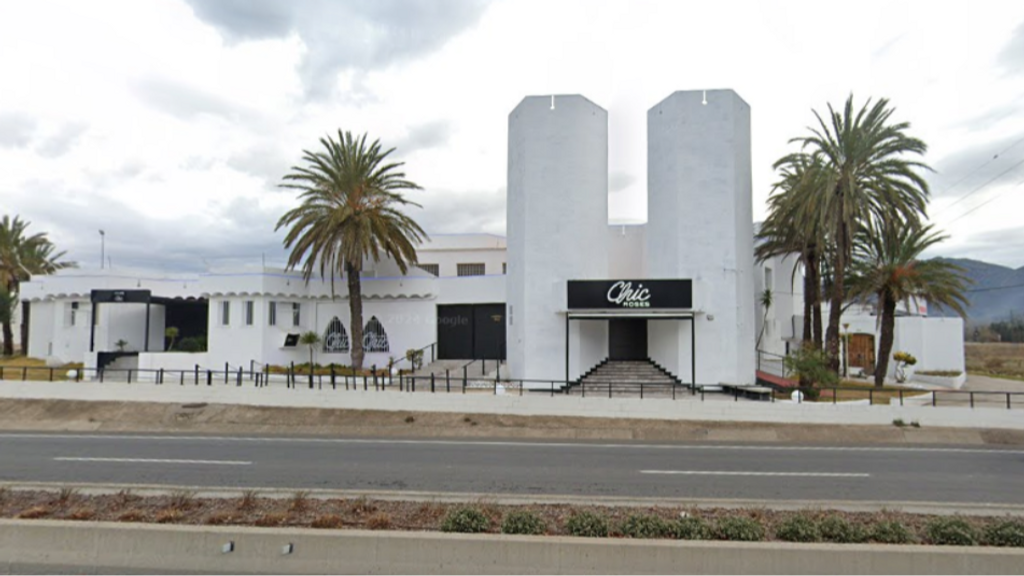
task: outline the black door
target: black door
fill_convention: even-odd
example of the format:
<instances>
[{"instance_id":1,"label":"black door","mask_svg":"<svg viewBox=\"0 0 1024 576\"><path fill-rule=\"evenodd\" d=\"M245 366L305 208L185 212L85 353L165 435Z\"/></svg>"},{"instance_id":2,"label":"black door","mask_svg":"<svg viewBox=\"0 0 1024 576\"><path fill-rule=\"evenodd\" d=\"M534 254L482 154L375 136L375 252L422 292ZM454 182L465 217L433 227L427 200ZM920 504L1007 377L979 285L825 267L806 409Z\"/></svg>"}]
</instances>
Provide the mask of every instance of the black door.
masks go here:
<instances>
[{"instance_id":1,"label":"black door","mask_svg":"<svg viewBox=\"0 0 1024 576\"><path fill-rule=\"evenodd\" d=\"M474 304L472 305L438 305L438 325L437 330L439 359L505 359L506 347L505 316L505 304Z\"/></svg>"},{"instance_id":2,"label":"black door","mask_svg":"<svg viewBox=\"0 0 1024 576\"><path fill-rule=\"evenodd\" d=\"M611 319L609 323L609 360L644 360L648 358L647 345L647 321L643 319Z\"/></svg>"},{"instance_id":3,"label":"black door","mask_svg":"<svg viewBox=\"0 0 1024 576\"><path fill-rule=\"evenodd\" d=\"M438 307L437 331L438 353L438 359L473 359L473 307L469 305L445 305Z\"/></svg>"},{"instance_id":4,"label":"black door","mask_svg":"<svg viewBox=\"0 0 1024 576\"><path fill-rule=\"evenodd\" d=\"M474 359L505 359L505 304L499 304L473 305L474 323Z\"/></svg>"}]
</instances>

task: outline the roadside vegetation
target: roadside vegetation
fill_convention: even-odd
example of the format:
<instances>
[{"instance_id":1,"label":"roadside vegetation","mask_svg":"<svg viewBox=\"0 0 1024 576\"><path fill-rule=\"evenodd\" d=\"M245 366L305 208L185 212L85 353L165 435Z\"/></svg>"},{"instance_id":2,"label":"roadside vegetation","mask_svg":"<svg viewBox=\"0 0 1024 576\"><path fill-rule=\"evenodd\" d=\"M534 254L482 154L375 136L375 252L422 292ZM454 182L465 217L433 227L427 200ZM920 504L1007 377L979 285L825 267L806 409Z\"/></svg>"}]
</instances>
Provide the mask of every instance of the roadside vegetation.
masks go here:
<instances>
[{"instance_id":1,"label":"roadside vegetation","mask_svg":"<svg viewBox=\"0 0 1024 576\"><path fill-rule=\"evenodd\" d=\"M986 343L966 342L965 347L967 373L1020 380L1024 380L1024 343Z\"/></svg>"},{"instance_id":2,"label":"roadside vegetation","mask_svg":"<svg viewBox=\"0 0 1024 576\"><path fill-rule=\"evenodd\" d=\"M942 516L904 513L895 511L849 512L830 510L797 510L655 507L608 507L559 504L503 505L482 501L471 503L376 500L364 498L320 499L301 490L289 496L270 498L249 490L234 498L204 498L183 490L157 496L140 496L128 491L90 496L70 487L55 491L0 489L0 518L280 527L422 531L469 533L655 539L910 544L1024 547L1024 519L1017 517Z\"/></svg>"}]
</instances>

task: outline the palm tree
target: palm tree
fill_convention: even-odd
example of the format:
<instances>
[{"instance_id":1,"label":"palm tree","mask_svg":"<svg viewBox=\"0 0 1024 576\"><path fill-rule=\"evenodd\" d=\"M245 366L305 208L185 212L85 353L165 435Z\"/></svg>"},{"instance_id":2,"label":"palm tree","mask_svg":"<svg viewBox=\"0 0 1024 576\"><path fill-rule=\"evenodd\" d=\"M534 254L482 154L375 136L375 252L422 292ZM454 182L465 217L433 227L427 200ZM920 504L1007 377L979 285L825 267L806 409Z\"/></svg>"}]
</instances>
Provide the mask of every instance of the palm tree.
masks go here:
<instances>
[{"instance_id":1,"label":"palm tree","mask_svg":"<svg viewBox=\"0 0 1024 576\"><path fill-rule=\"evenodd\" d=\"M26 232L30 223L17 216L12 218L6 215L0 221L0 283L16 304L20 290L20 283L29 280L32 275L51 274L60 269L75 266L73 262L61 261L66 253L58 252L45 233L37 233L28 237ZM13 335L11 325L12 319L2 322L4 344L3 355L13 355ZM21 336L22 350L27 352L27 324L23 323Z\"/></svg>"},{"instance_id":2,"label":"palm tree","mask_svg":"<svg viewBox=\"0 0 1024 576\"><path fill-rule=\"evenodd\" d=\"M361 369L364 357L362 307L360 276L364 260L379 262L383 256L394 260L403 274L418 261L415 246L428 237L417 223L399 209L404 206L420 206L402 196L402 191L421 189L398 170L404 163L388 161L388 157L395 149L382 150L379 139L367 144L367 134L360 137L338 130L337 141L329 136L320 140L323 150L318 152L303 151L304 166L293 166L282 187L298 190L301 204L280 217L276 228L289 227L283 244L291 250L288 262L289 270L301 265L307 283L317 269L322 279L330 275L333 292L335 273L344 274L347 280L351 318L351 362L355 369Z\"/></svg>"},{"instance_id":3,"label":"palm tree","mask_svg":"<svg viewBox=\"0 0 1024 576\"><path fill-rule=\"evenodd\" d=\"M906 132L910 126L907 122L889 123L894 110L887 99L881 99L873 104L870 99L855 113L852 94L847 100L842 111L835 111L830 104L827 121L815 111L819 126L810 129L811 135L790 140L802 144L802 150L793 156L807 155L824 166L823 185L818 191L820 221L829 239L831 252L829 266L832 273L829 316L825 337L830 366L837 374L839 369L839 324L846 292L845 276L852 257L853 239L861 228L872 218L886 219L895 217L909 223L916 222L925 214L925 207L929 193L927 184L918 171L931 169L922 162L907 159L905 155L923 155L928 147L922 140L908 136Z\"/></svg>"},{"instance_id":4,"label":"palm tree","mask_svg":"<svg viewBox=\"0 0 1024 576\"><path fill-rule=\"evenodd\" d=\"M886 220L876 220L857 235L854 254L855 259L850 280L850 295L862 299L874 297L878 308L881 328L877 365L875 371L875 386L883 385L894 340L895 310L898 302L912 298L924 299L931 303L949 307L964 317L968 303L965 294L967 281L961 274L963 269L951 263L937 259L919 260L921 253L948 237L932 230L932 226L893 218Z\"/></svg>"},{"instance_id":5,"label":"palm tree","mask_svg":"<svg viewBox=\"0 0 1024 576\"><path fill-rule=\"evenodd\" d=\"M769 310L773 302L773 294L770 287L766 287L762 293L759 300L763 310L762 326L756 342L755 349L759 351L761 342L766 329L767 315L768 317Z\"/></svg>"},{"instance_id":6,"label":"palm tree","mask_svg":"<svg viewBox=\"0 0 1024 576\"><path fill-rule=\"evenodd\" d=\"M805 347L822 348L821 299L821 266L822 246L826 243L815 203L823 172L822 166L808 155L782 159L774 165L780 173L780 180L774 184L772 194L769 200L769 213L758 233L758 244L754 252L759 263L773 257L797 253L804 270L804 306L802 339ZM796 266L792 272L794 276L799 271Z\"/></svg>"},{"instance_id":7,"label":"palm tree","mask_svg":"<svg viewBox=\"0 0 1024 576\"><path fill-rule=\"evenodd\" d=\"M299 342L308 347L310 356L309 369L309 389L313 388L314 377L313 376L315 367L314 360L314 354L317 347L321 342L321 337L316 331L307 331L301 335Z\"/></svg>"}]
</instances>

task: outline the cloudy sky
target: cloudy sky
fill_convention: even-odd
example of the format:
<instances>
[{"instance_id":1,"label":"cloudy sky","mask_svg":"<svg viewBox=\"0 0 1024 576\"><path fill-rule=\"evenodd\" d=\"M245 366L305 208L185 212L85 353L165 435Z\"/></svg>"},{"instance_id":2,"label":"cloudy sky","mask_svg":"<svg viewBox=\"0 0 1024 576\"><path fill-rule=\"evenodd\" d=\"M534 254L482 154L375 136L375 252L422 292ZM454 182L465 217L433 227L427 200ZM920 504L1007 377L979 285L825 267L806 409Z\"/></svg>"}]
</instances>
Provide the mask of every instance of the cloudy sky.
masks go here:
<instances>
[{"instance_id":1,"label":"cloudy sky","mask_svg":"<svg viewBox=\"0 0 1024 576\"><path fill-rule=\"evenodd\" d=\"M610 213L613 221L642 222L646 217L646 110L676 89L734 88L752 106L754 215L761 220L773 178L771 164L813 120L812 111L854 97L888 97L915 134L930 144L931 219L951 236L938 253L980 259L1018 268L1024 261L1024 2L760 2L456 0L157 0L93 1L0 0L0 200L4 211L28 219L84 267L99 265L101 228L112 264L169 271L284 261L275 221L296 199L278 186L281 176L326 134L340 129L368 133L396 149L410 177L426 189L413 195L425 208L413 213L430 232L504 232L507 115L526 94L581 93L610 111Z\"/></svg>"}]
</instances>

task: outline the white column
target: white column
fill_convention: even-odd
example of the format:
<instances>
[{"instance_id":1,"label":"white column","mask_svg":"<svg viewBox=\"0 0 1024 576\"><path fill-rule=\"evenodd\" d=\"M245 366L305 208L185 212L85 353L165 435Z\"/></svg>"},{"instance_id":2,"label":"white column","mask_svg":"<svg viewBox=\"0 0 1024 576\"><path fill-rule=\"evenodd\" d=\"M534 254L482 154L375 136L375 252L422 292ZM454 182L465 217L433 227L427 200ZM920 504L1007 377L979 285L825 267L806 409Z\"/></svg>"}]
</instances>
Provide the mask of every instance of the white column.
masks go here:
<instances>
[{"instance_id":1,"label":"white column","mask_svg":"<svg viewBox=\"0 0 1024 576\"><path fill-rule=\"evenodd\" d=\"M648 111L648 203L647 248L648 272L652 278L693 278L695 307L702 309L696 320L697 384L753 383L755 339L750 134L750 107L733 90L676 91ZM664 365L690 366L690 327L681 321L676 359L653 358Z\"/></svg>"},{"instance_id":2,"label":"white column","mask_svg":"<svg viewBox=\"0 0 1024 576\"><path fill-rule=\"evenodd\" d=\"M514 378L563 380L566 372L566 334L565 329L566 281L570 279L601 279L607 276L608 122L605 110L580 95L526 97L509 115L507 210L508 258L507 289L507 338L509 370ZM597 336L587 339L588 345L602 345ZM571 366L570 379L578 375L579 366ZM587 359L591 354L573 355Z\"/></svg>"}]
</instances>

